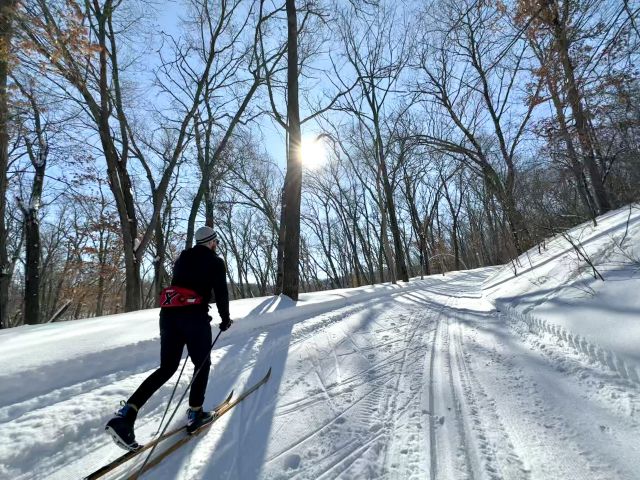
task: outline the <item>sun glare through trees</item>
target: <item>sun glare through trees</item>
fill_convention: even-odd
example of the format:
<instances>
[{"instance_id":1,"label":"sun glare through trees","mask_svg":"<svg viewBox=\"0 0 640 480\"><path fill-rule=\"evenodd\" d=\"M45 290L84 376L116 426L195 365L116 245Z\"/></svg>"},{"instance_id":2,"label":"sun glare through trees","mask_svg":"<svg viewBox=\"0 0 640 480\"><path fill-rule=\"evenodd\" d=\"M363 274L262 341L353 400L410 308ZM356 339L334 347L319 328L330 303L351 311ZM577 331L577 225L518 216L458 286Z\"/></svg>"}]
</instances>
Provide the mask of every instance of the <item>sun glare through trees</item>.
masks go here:
<instances>
[{"instance_id":1,"label":"sun glare through trees","mask_svg":"<svg viewBox=\"0 0 640 480\"><path fill-rule=\"evenodd\" d=\"M324 142L313 137L303 137L301 147L301 159L303 167L310 170L315 170L319 169L326 164L328 160L326 148Z\"/></svg>"}]
</instances>

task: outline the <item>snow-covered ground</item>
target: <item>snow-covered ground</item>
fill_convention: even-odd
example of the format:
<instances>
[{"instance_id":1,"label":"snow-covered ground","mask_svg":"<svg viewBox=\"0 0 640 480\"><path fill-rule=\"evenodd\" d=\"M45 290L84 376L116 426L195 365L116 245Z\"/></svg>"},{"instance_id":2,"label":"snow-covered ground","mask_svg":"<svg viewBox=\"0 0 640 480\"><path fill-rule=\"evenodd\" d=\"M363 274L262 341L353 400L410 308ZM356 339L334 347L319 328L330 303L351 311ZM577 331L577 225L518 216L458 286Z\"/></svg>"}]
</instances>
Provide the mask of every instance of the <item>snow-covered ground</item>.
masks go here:
<instances>
[{"instance_id":1,"label":"snow-covered ground","mask_svg":"<svg viewBox=\"0 0 640 480\"><path fill-rule=\"evenodd\" d=\"M399 285L383 285L303 295L297 304L276 297L233 301L231 311L237 323L221 336L213 352L207 402L212 406L234 389L237 393L273 368L270 382L143 477L147 479L367 479L640 479L639 287L640 209L625 209L601 218L597 228L583 227L572 232L605 280L590 280L567 239L558 238L521 258L514 278L512 266L453 273ZM102 427L117 407L156 366L159 351L157 309L138 313L0 331L0 479L77 479L122 454L105 434ZM141 409L136 436L144 443L157 429L175 377ZM122 478L133 470L128 464L108 478ZM182 407L176 423L183 422Z\"/></svg>"},{"instance_id":2,"label":"snow-covered ground","mask_svg":"<svg viewBox=\"0 0 640 480\"><path fill-rule=\"evenodd\" d=\"M504 266L501 271L487 279L484 286L486 296L493 301L499 309L525 323L532 330L545 332L573 344L596 361L620 364L620 374L628 375L638 382L640 359L640 204L608 213L598 218L597 227L587 223L555 237L528 252L515 262Z\"/></svg>"}]
</instances>

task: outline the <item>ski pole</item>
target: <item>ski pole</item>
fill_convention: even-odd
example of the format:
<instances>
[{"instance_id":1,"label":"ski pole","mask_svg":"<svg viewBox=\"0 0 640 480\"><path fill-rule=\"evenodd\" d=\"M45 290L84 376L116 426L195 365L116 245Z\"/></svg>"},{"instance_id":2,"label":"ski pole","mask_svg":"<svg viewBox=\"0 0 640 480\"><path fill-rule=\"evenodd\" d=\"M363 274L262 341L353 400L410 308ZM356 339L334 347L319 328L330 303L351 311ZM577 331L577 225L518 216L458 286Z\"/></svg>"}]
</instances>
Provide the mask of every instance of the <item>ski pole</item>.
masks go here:
<instances>
[{"instance_id":1,"label":"ski pole","mask_svg":"<svg viewBox=\"0 0 640 480\"><path fill-rule=\"evenodd\" d=\"M161 430L162 426L170 405L177 389L180 380L185 368L188 361L188 355L184 360L181 370L173 388L171 395L164 412L163 411L163 416L158 426L157 432L152 436L157 437Z\"/></svg>"}]
</instances>

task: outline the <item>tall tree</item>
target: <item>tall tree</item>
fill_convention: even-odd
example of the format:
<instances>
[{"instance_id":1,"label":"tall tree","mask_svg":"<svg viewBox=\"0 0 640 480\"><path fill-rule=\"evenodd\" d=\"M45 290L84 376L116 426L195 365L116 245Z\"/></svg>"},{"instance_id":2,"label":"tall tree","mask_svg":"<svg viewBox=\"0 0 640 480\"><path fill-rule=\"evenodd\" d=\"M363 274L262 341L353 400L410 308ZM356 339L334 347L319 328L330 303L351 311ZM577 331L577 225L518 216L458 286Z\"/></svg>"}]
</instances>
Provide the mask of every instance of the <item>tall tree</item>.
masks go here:
<instances>
[{"instance_id":1,"label":"tall tree","mask_svg":"<svg viewBox=\"0 0 640 480\"><path fill-rule=\"evenodd\" d=\"M199 8L197 18L204 18L209 20L198 25L202 32L200 36L215 35L220 37L218 60L215 64L210 76L210 80L205 86L202 106L194 117L194 132L198 164L201 174L201 181L192 204L187 229L186 247L191 246L195 227L195 221L202 203L205 203L205 222L213 227L213 194L225 171L229 169L230 165L223 165L222 160L237 129L240 125L255 117L250 108L250 104L267 77L273 73L286 51L286 44L274 46L270 51L261 50L263 31L274 12L264 13L264 0L254 3L248 11L246 21L240 22L241 27L235 32L220 31L206 31L211 25L213 12L205 6ZM253 33L247 27L249 18L255 18ZM233 44L239 44L245 29L246 37L241 46ZM216 100L221 97L225 98L224 103ZM224 43L224 35L231 37ZM245 86L245 91L240 91L240 85ZM234 12L227 12L231 19Z\"/></svg>"},{"instance_id":2,"label":"tall tree","mask_svg":"<svg viewBox=\"0 0 640 480\"><path fill-rule=\"evenodd\" d=\"M298 300L299 288L300 229L300 213L302 180L301 145L301 132L298 84L298 28L296 4L295 0L286 0L287 24L287 137L287 169L285 179L283 198L283 227L284 232L282 293L294 300Z\"/></svg>"},{"instance_id":3,"label":"tall tree","mask_svg":"<svg viewBox=\"0 0 640 480\"><path fill-rule=\"evenodd\" d=\"M0 328L6 327L8 323L7 319L9 286L11 278L10 274L11 270L7 246L7 231L5 221L7 183L7 172L9 160L9 118L8 79L12 64L10 52L13 32L13 25L16 9L17 0L0 0Z\"/></svg>"},{"instance_id":4,"label":"tall tree","mask_svg":"<svg viewBox=\"0 0 640 480\"><path fill-rule=\"evenodd\" d=\"M25 249L26 253L25 266L25 283L23 320L25 324L39 324L41 319L40 299L41 295L40 266L41 249L40 240L40 212L45 174L50 148L48 138L48 122L43 116L42 107L38 98L32 81L28 86L17 80L16 84L26 100L28 107L26 108L23 137L28 157L34 170L31 189L28 200L20 198L19 205L23 215L23 227L25 238ZM28 128L27 124L32 124Z\"/></svg>"},{"instance_id":5,"label":"tall tree","mask_svg":"<svg viewBox=\"0 0 640 480\"><path fill-rule=\"evenodd\" d=\"M400 17L395 9L382 4L372 15L358 11L355 16L350 9L343 10L340 21L340 37L346 63L354 72L359 95L349 95L341 108L352 114L369 136L370 150L376 172L377 193L381 210L382 228L382 244L388 252L386 256L389 268L395 270L401 280L408 281L409 277L394 195L395 191L391 177L389 163L393 164L393 151L399 120L406 111L401 105L393 115L387 115L388 104L392 102L401 76L411 56L411 44L406 20ZM387 243L387 217L393 240L393 254ZM395 170L401 155L396 155L396 164L390 168ZM336 67L336 77L341 79L341 75ZM398 23L402 23L402 28L398 28ZM395 256L395 265L391 258Z\"/></svg>"},{"instance_id":6,"label":"tall tree","mask_svg":"<svg viewBox=\"0 0 640 480\"><path fill-rule=\"evenodd\" d=\"M436 28L425 34L419 69L421 76L416 87L427 110L423 140L431 146L465 163L484 178L492 194L496 196L505 214L516 252L521 254L529 245L529 231L519 209L516 194L519 152L535 107L539 105L538 96L542 82L527 82L529 68L526 44L521 38L521 32L513 26L510 18L499 5L458 3L447 1L434 6L431 19ZM495 36L497 30L504 30L508 35Z\"/></svg>"},{"instance_id":7,"label":"tall tree","mask_svg":"<svg viewBox=\"0 0 640 480\"><path fill-rule=\"evenodd\" d=\"M535 0L520 0L517 4L516 19L528 28L528 36L536 49L542 64L539 73L545 78L554 102L561 130L566 130L563 105L558 105L558 84L566 97L566 104L570 110L584 168L588 175L598 213L602 214L614 207L610 191L606 184L606 166L599 147L591 113L589 109L585 91L589 82L603 83L601 79L589 78L589 72L596 72L600 58L615 56L618 48L614 43L622 41L623 30L617 20L628 8L627 2L617 6L618 11L613 20L604 16L609 12L606 3L600 0L577 1L573 0L553 0L542 2ZM575 147L569 135L563 131L573 168L576 173L578 184L586 203L592 201L589 190L584 188L580 168L576 160Z\"/></svg>"},{"instance_id":8,"label":"tall tree","mask_svg":"<svg viewBox=\"0 0 640 480\"><path fill-rule=\"evenodd\" d=\"M21 26L25 36L25 44L50 61L53 71L73 87L81 97L70 96L84 105L98 134L106 164L110 187L113 192L119 217L125 258L126 292L125 311L141 309L143 299L141 269L145 253L156 233L156 225L160 218L165 195L174 171L190 138L190 127L200 104L217 52L215 35L208 39L201 56L189 57L190 47L179 43L174 45L174 59L161 58L156 80L161 92L169 97L179 107L172 114L164 115L164 129L172 141L158 149L145 142L140 142L142 133L135 131L132 117L125 104L126 92L123 86L124 67L120 62L120 41L124 32L119 27L117 13L124 3L111 0L84 2L66 0L52 3L44 0L35 0L24 9L26 14L21 17ZM139 161L145 171L151 192L152 217L144 229L137 209L130 162L132 158ZM233 20L224 12L239 10L239 1L221 1L221 13L213 29L220 29ZM150 155L148 149L162 161L163 168L159 180L154 179ZM192 64L176 74L173 64ZM189 84L189 89L175 89L175 84Z\"/></svg>"}]
</instances>

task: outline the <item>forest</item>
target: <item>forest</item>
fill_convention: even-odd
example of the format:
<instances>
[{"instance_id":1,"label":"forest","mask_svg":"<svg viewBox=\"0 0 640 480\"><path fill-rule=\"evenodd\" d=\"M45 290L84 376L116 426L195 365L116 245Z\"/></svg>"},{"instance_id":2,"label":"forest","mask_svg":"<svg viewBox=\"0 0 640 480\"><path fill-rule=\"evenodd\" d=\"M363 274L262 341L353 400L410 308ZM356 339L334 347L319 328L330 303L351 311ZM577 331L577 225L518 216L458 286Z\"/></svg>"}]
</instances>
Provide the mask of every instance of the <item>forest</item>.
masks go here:
<instances>
[{"instance_id":1,"label":"forest","mask_svg":"<svg viewBox=\"0 0 640 480\"><path fill-rule=\"evenodd\" d=\"M286 294L391 282L406 282L413 277L508 263L546 239L607 212L640 200L640 1L631 0L0 0L0 328L106 315L156 307L160 290L170 283L172 266L180 252L193 244L194 230L206 223L219 233L232 298Z\"/></svg>"}]
</instances>

